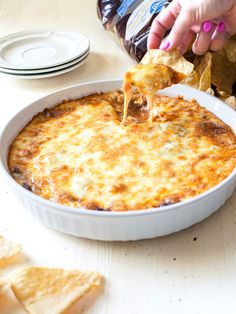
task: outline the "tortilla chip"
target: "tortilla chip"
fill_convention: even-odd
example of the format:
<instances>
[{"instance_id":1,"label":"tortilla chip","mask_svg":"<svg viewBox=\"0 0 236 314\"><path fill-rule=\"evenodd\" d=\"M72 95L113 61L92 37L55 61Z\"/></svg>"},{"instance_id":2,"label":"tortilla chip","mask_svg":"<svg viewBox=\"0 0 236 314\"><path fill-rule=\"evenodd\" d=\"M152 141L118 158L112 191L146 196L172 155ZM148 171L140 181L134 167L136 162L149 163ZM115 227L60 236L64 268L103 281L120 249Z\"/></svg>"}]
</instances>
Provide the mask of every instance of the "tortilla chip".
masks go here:
<instances>
[{"instance_id":1,"label":"tortilla chip","mask_svg":"<svg viewBox=\"0 0 236 314\"><path fill-rule=\"evenodd\" d=\"M227 92L221 91L216 88L216 94L218 98L219 96L219 98L233 109L236 110L236 98L235 96L231 96L226 93Z\"/></svg>"},{"instance_id":2,"label":"tortilla chip","mask_svg":"<svg viewBox=\"0 0 236 314\"><path fill-rule=\"evenodd\" d=\"M196 58L195 63L197 65L196 68L192 74L191 74L182 81L181 80L181 84L183 84L191 86L201 90L206 91L210 88L211 88L211 78L212 58L211 53L207 52L203 58Z\"/></svg>"},{"instance_id":3,"label":"tortilla chip","mask_svg":"<svg viewBox=\"0 0 236 314\"><path fill-rule=\"evenodd\" d=\"M224 47L224 52L227 56L228 60L233 63L236 62L236 39L232 38L231 38L227 40Z\"/></svg>"},{"instance_id":4,"label":"tortilla chip","mask_svg":"<svg viewBox=\"0 0 236 314\"><path fill-rule=\"evenodd\" d=\"M189 50L184 54L184 58L191 63L194 64L194 59L195 61L196 56L193 52L192 49L192 45Z\"/></svg>"},{"instance_id":5,"label":"tortilla chip","mask_svg":"<svg viewBox=\"0 0 236 314\"><path fill-rule=\"evenodd\" d=\"M0 278L0 313L5 314L27 314L27 313L23 308L19 302L16 298L12 291L10 287L10 283L9 282L2 278Z\"/></svg>"},{"instance_id":6,"label":"tortilla chip","mask_svg":"<svg viewBox=\"0 0 236 314\"><path fill-rule=\"evenodd\" d=\"M9 265L10 264L14 263L16 258L18 254L21 250L21 246L13 243L12 241L7 240L0 236L0 267L4 267Z\"/></svg>"},{"instance_id":7,"label":"tortilla chip","mask_svg":"<svg viewBox=\"0 0 236 314\"><path fill-rule=\"evenodd\" d=\"M177 50L168 52L162 50L156 49L152 49L147 51L147 52L141 61L142 64L160 64L168 66L179 74L181 78L182 79L188 76L193 72L194 66L194 65L186 60Z\"/></svg>"},{"instance_id":8,"label":"tortilla chip","mask_svg":"<svg viewBox=\"0 0 236 314\"><path fill-rule=\"evenodd\" d=\"M215 96L215 92L214 91L211 87L207 89L206 92L207 93L211 95L211 96Z\"/></svg>"},{"instance_id":9,"label":"tortilla chip","mask_svg":"<svg viewBox=\"0 0 236 314\"><path fill-rule=\"evenodd\" d=\"M232 88L233 84L236 80L236 62L230 62L225 52L225 50L220 50L222 51L212 53L212 84L216 86L219 90L224 92L231 96L232 93Z\"/></svg>"},{"instance_id":10,"label":"tortilla chip","mask_svg":"<svg viewBox=\"0 0 236 314\"><path fill-rule=\"evenodd\" d=\"M0 295L4 293L9 287L10 285L8 281L1 277L0 278Z\"/></svg>"},{"instance_id":11,"label":"tortilla chip","mask_svg":"<svg viewBox=\"0 0 236 314\"><path fill-rule=\"evenodd\" d=\"M233 109L236 110L236 97L234 96L231 96L227 97L221 97L219 98L223 101Z\"/></svg>"},{"instance_id":12,"label":"tortilla chip","mask_svg":"<svg viewBox=\"0 0 236 314\"><path fill-rule=\"evenodd\" d=\"M47 313L50 308L50 314L57 314L62 313L84 296L93 288L98 287L101 283L101 275L94 272L90 272L84 273L77 270L73 270L53 269L37 267L27 267L15 271L10 278L12 285L12 289L18 299L30 313L38 314Z\"/></svg>"}]
</instances>

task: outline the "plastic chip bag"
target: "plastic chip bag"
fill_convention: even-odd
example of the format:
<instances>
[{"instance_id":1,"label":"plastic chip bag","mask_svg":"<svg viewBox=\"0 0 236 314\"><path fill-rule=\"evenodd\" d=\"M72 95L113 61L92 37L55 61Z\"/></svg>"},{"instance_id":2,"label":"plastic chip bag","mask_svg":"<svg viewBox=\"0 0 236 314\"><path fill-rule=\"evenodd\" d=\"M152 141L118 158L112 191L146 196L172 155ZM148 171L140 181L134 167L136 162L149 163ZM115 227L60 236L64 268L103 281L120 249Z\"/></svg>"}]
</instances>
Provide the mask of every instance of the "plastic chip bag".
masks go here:
<instances>
[{"instance_id":1,"label":"plastic chip bag","mask_svg":"<svg viewBox=\"0 0 236 314\"><path fill-rule=\"evenodd\" d=\"M121 43L127 52L135 61L140 62L147 51L147 40L153 20L172 0L97 0L97 9L98 15L105 29L114 33ZM212 94L220 98L235 109L236 107L236 74L235 70L236 64L236 34L226 41L224 48L216 52L209 52L202 56L195 56L190 46L188 50L184 55L185 61L191 62L194 67L193 73L181 83L189 85ZM160 52L156 50L152 53L159 56ZM149 55L145 57L145 61L150 56L150 50ZM177 59L175 64L178 64ZM169 33L167 32L165 36Z\"/></svg>"},{"instance_id":2,"label":"plastic chip bag","mask_svg":"<svg viewBox=\"0 0 236 314\"><path fill-rule=\"evenodd\" d=\"M167 6L172 0L110 0L98 0L97 5L97 9L98 15L105 29L114 32L118 37L122 45L133 59L139 62L147 51L147 39L153 19L159 14L161 10Z\"/></svg>"}]
</instances>

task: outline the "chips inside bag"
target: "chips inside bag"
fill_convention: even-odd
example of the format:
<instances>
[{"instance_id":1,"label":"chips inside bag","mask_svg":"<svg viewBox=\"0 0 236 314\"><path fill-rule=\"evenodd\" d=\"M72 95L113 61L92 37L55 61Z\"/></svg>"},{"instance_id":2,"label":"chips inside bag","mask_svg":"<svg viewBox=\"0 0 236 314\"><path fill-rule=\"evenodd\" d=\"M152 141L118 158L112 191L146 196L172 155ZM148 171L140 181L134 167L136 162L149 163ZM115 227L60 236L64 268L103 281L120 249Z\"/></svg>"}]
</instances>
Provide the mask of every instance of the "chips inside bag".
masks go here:
<instances>
[{"instance_id":1,"label":"chips inside bag","mask_svg":"<svg viewBox=\"0 0 236 314\"><path fill-rule=\"evenodd\" d=\"M168 52L157 49L152 49L148 51L141 60L141 64L160 64L168 66L178 73L180 78L182 77L181 84L188 85L218 97L233 108L236 108L236 97L235 99L236 91L236 62L232 62L234 56L232 50L231 52L230 60L226 51L227 44L226 42L226 47L218 52L208 52L203 56L194 56L192 52L190 55L189 51L186 56L183 56L176 50ZM236 56L236 51L233 52Z\"/></svg>"},{"instance_id":2,"label":"chips inside bag","mask_svg":"<svg viewBox=\"0 0 236 314\"><path fill-rule=\"evenodd\" d=\"M230 56L231 60L229 60L228 55L226 52L226 48L225 48L220 51L212 53L212 84L220 91L222 91L228 94L228 95L232 95L233 91L233 86L236 80L236 62L235 62L230 61L233 60L233 56ZM234 54L236 58L236 50Z\"/></svg>"},{"instance_id":3,"label":"chips inside bag","mask_svg":"<svg viewBox=\"0 0 236 314\"><path fill-rule=\"evenodd\" d=\"M210 89L211 87L211 81L212 61L212 57L211 53L207 53L203 58L197 58L195 63L196 65L194 71L180 83L187 85L188 85L201 90L206 91Z\"/></svg>"}]
</instances>

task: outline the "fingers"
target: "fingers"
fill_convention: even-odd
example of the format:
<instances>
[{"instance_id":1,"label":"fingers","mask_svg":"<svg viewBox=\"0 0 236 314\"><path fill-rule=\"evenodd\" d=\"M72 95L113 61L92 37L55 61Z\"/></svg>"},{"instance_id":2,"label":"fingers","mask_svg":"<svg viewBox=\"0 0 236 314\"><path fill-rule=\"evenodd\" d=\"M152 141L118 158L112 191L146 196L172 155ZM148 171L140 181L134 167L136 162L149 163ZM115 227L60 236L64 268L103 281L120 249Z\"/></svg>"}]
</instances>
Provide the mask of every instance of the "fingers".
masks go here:
<instances>
[{"instance_id":1,"label":"fingers","mask_svg":"<svg viewBox=\"0 0 236 314\"><path fill-rule=\"evenodd\" d=\"M191 10L186 10L182 9L179 14L169 35L163 46L161 45L160 49L165 49L163 50L169 51L175 48L180 47L183 42L183 39L186 38L186 37L189 32L191 27L195 24L195 20L194 15Z\"/></svg>"},{"instance_id":2,"label":"fingers","mask_svg":"<svg viewBox=\"0 0 236 314\"><path fill-rule=\"evenodd\" d=\"M191 30L184 36L186 37L184 37L182 42L178 48L179 52L182 54L184 54L188 49L193 41L196 34Z\"/></svg>"},{"instance_id":3,"label":"fingers","mask_svg":"<svg viewBox=\"0 0 236 314\"><path fill-rule=\"evenodd\" d=\"M148 38L147 45L148 49L152 49L159 48L161 42L163 37L164 37L165 33L167 29L157 20L157 18L153 21Z\"/></svg>"},{"instance_id":4,"label":"fingers","mask_svg":"<svg viewBox=\"0 0 236 314\"><path fill-rule=\"evenodd\" d=\"M175 21L180 9L178 5L174 0L169 6L160 13L158 17L155 18L151 26L150 33L149 33L147 45L148 49L150 49L159 48L159 47L164 36L167 30L171 28L174 25Z\"/></svg>"},{"instance_id":5,"label":"fingers","mask_svg":"<svg viewBox=\"0 0 236 314\"><path fill-rule=\"evenodd\" d=\"M225 42L226 32L225 22L221 21L217 25L210 21L206 21L201 25L197 19L196 11L192 7L182 8L177 0L173 0L167 8L161 12L159 16L154 20L151 27L147 45L149 49L159 48L166 51L170 51L177 48L182 54L186 52L196 33L197 37L193 45L193 51L195 54L202 55L209 49L216 51L222 48ZM167 38L163 39L168 29L172 29Z\"/></svg>"},{"instance_id":6,"label":"fingers","mask_svg":"<svg viewBox=\"0 0 236 314\"><path fill-rule=\"evenodd\" d=\"M210 47L211 50L214 51L220 50L224 46L226 38L226 27L224 21L221 21L217 26L214 33L212 37L212 41Z\"/></svg>"},{"instance_id":7,"label":"fingers","mask_svg":"<svg viewBox=\"0 0 236 314\"><path fill-rule=\"evenodd\" d=\"M193 52L198 55L202 55L207 51L208 51L211 45L212 40L212 36L215 31L216 27L217 26L210 21L207 21L202 24L201 29L198 35L196 40L193 45Z\"/></svg>"},{"instance_id":8,"label":"fingers","mask_svg":"<svg viewBox=\"0 0 236 314\"><path fill-rule=\"evenodd\" d=\"M201 55L205 54L208 50L212 50L215 51L220 50L224 46L226 35L226 29L224 21L221 21L216 25L209 21L205 21L202 25L201 29L195 42L193 45L193 52L196 54Z\"/></svg>"}]
</instances>

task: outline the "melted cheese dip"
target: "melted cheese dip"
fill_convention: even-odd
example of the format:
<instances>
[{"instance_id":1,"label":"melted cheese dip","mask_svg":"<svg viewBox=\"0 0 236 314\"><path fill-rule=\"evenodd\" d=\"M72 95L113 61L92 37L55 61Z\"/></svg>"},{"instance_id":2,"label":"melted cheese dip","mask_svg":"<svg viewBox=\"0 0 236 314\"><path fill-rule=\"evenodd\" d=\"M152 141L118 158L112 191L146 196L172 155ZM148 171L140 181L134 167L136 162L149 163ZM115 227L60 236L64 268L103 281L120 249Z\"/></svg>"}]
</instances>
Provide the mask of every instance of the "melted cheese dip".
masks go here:
<instances>
[{"instance_id":1,"label":"melted cheese dip","mask_svg":"<svg viewBox=\"0 0 236 314\"><path fill-rule=\"evenodd\" d=\"M171 98L164 96L156 96L153 102L153 118L152 124L148 123L148 112L145 100L138 95L134 96L129 105L128 115L125 126L121 125L124 99L123 93L119 91L102 94L97 94L60 104L37 115L32 120L21 132L12 143L9 154L9 168L14 179L25 188L42 197L72 207L83 207L87 209L113 211L137 210L167 205L191 198L202 193L215 186L229 175L236 165L236 139L231 129L220 120L201 106L195 101L187 101L180 97Z\"/></svg>"}]
</instances>

